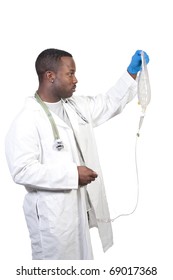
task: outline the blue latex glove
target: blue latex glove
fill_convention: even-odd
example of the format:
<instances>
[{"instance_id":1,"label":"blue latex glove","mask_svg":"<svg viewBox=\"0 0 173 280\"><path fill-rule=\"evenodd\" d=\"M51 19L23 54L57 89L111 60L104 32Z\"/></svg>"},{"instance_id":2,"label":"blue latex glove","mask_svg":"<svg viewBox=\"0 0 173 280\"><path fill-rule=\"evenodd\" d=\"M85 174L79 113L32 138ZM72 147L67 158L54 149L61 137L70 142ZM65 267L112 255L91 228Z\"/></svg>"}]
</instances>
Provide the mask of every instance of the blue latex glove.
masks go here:
<instances>
[{"instance_id":1,"label":"blue latex glove","mask_svg":"<svg viewBox=\"0 0 173 280\"><path fill-rule=\"evenodd\" d=\"M141 50L137 50L133 56L132 57L131 62L127 69L127 71L131 74L137 74L139 70L140 71L141 69L142 62L141 59L141 52L142 52ZM147 64L148 64L149 60L149 57L145 51L144 53L144 57Z\"/></svg>"}]
</instances>

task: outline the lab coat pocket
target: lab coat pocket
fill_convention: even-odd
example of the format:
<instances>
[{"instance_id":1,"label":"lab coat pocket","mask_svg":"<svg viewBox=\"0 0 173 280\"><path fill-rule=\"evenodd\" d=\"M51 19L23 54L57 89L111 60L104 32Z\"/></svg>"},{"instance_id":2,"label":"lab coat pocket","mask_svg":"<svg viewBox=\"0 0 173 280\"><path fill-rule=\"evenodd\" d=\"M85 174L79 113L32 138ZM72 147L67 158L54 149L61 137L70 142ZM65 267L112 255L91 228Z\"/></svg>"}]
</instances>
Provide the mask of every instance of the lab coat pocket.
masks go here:
<instances>
[{"instance_id":1,"label":"lab coat pocket","mask_svg":"<svg viewBox=\"0 0 173 280\"><path fill-rule=\"evenodd\" d=\"M54 199L52 194L48 193L46 194L45 192L40 195L38 200L37 201L37 211L38 217L39 227L41 231L49 230L50 232L50 228L53 227L54 223L53 221L54 215L54 208L55 210L54 203Z\"/></svg>"},{"instance_id":2,"label":"lab coat pocket","mask_svg":"<svg viewBox=\"0 0 173 280\"><path fill-rule=\"evenodd\" d=\"M41 231L55 232L60 225L61 223L61 218L63 215L65 199L66 195L72 191L59 191L55 193L48 193L46 192L40 193L40 196L37 202L37 208L39 224L39 227Z\"/></svg>"}]
</instances>

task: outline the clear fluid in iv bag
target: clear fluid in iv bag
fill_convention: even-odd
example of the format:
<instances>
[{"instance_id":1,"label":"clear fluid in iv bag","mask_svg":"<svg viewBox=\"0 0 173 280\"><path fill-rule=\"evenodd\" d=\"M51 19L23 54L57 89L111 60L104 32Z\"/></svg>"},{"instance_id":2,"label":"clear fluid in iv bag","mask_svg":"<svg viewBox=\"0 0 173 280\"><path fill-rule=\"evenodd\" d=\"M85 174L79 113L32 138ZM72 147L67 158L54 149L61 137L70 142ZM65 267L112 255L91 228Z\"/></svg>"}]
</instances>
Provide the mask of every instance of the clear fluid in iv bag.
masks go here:
<instances>
[{"instance_id":1,"label":"clear fluid in iv bag","mask_svg":"<svg viewBox=\"0 0 173 280\"><path fill-rule=\"evenodd\" d=\"M145 113L148 104L149 104L151 97L151 92L149 78L148 73L147 66L144 55L144 52L141 52L142 66L142 68L139 74L138 81L138 98L139 104L140 104L142 108L142 112Z\"/></svg>"}]
</instances>

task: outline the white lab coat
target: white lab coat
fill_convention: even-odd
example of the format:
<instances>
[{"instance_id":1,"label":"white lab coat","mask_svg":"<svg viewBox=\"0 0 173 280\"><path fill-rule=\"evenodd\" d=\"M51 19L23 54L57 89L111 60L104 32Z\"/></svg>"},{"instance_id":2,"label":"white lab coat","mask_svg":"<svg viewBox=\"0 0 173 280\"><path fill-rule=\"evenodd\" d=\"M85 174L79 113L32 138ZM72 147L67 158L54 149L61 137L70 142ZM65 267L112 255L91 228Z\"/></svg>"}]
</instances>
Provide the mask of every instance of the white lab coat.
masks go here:
<instances>
[{"instance_id":1,"label":"white lab coat","mask_svg":"<svg viewBox=\"0 0 173 280\"><path fill-rule=\"evenodd\" d=\"M58 151L53 149L53 144L54 140L51 126L47 116L41 106L37 102L34 97L27 98L24 108L15 119L10 128L6 138L6 156L10 171L14 181L18 184L24 185L27 191L23 204L27 224L30 234L32 249L32 255L33 259L58 259L62 260L71 259L93 259L93 255L89 231L89 227L97 226L104 252L113 244L113 238L111 224L107 223L99 222L98 219L108 219L110 218L100 166L93 131L93 127L98 126L122 111L123 107L136 95L136 83L126 71L114 87L105 94L93 97L79 96L75 96L63 103L70 120L73 130L54 113L52 113L65 149ZM86 166L92 169L98 173L98 178L86 187L78 187L78 177L77 166L81 165L75 139L76 137L84 158ZM76 112L72 106L70 100L75 103L82 114L88 120L87 124ZM88 206L91 208L87 215Z\"/></svg>"}]
</instances>

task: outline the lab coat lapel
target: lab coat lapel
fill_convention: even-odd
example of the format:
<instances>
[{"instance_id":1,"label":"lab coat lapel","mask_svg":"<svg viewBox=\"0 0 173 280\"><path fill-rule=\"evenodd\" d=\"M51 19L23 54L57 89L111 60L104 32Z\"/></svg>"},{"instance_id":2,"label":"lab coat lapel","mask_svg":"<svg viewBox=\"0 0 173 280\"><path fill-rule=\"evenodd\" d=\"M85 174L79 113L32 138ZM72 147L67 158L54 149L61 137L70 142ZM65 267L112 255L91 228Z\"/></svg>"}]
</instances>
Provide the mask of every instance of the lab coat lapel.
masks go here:
<instances>
[{"instance_id":1,"label":"lab coat lapel","mask_svg":"<svg viewBox=\"0 0 173 280\"><path fill-rule=\"evenodd\" d=\"M57 115L53 112L51 110L51 113L57 126L60 126L66 128L70 128L66 122L64 121Z\"/></svg>"},{"instance_id":2,"label":"lab coat lapel","mask_svg":"<svg viewBox=\"0 0 173 280\"><path fill-rule=\"evenodd\" d=\"M72 127L75 134L77 137L76 133L77 135L79 132L78 117L77 113L70 107L68 103L63 102L64 109L65 109L70 121Z\"/></svg>"},{"instance_id":3,"label":"lab coat lapel","mask_svg":"<svg viewBox=\"0 0 173 280\"><path fill-rule=\"evenodd\" d=\"M31 97L27 97L25 102L25 106L31 110L34 111L40 111L41 115L48 120L48 118L45 112L41 106L35 99L33 96ZM51 113L55 122L57 126L60 126L65 128L69 128L69 127L66 122L63 121L58 115L51 111Z\"/></svg>"},{"instance_id":4,"label":"lab coat lapel","mask_svg":"<svg viewBox=\"0 0 173 280\"><path fill-rule=\"evenodd\" d=\"M74 135L76 139L77 145L83 161L85 162L85 148L84 150L85 144L83 140L83 132L81 132L81 125L86 125L86 124L78 115L75 111L69 104L64 102L64 107L67 113L70 120L71 125L74 133Z\"/></svg>"}]
</instances>

